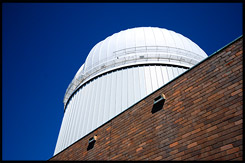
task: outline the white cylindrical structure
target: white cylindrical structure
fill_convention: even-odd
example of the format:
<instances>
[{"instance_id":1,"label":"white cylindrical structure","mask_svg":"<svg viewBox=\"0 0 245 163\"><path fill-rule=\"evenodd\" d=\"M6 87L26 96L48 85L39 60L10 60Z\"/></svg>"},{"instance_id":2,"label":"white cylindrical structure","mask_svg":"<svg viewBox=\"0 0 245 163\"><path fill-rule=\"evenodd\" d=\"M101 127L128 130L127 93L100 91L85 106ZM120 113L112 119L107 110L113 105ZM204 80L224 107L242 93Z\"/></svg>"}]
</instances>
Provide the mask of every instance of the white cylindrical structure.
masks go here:
<instances>
[{"instance_id":1,"label":"white cylindrical structure","mask_svg":"<svg viewBox=\"0 0 245 163\"><path fill-rule=\"evenodd\" d=\"M140 27L126 30L116 33L95 45L90 52L85 62L78 71L66 91L64 99L64 107L65 111L55 150L54 155L58 153L76 141L111 119L162 86L188 69L207 57L207 54L197 45L189 39L180 34L165 29L153 27Z\"/></svg>"}]
</instances>

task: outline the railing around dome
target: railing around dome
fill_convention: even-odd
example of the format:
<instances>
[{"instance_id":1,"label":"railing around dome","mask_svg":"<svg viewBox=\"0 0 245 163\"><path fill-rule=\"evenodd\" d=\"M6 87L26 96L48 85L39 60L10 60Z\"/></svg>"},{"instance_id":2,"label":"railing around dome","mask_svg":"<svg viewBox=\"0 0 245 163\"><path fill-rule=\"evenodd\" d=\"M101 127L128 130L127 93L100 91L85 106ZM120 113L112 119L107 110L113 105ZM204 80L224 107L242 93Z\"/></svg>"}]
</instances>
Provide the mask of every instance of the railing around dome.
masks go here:
<instances>
[{"instance_id":1,"label":"railing around dome","mask_svg":"<svg viewBox=\"0 0 245 163\"><path fill-rule=\"evenodd\" d=\"M131 53L144 52L177 52L177 54L184 54L185 56L186 52L194 58L199 59L204 57L199 57L199 55L190 51L179 48L174 47L160 46L139 46L135 47L122 49L114 52L112 53L116 56L113 57L118 56Z\"/></svg>"},{"instance_id":2,"label":"railing around dome","mask_svg":"<svg viewBox=\"0 0 245 163\"><path fill-rule=\"evenodd\" d=\"M205 58L203 57L190 51L184 50L179 48L162 46L138 46L140 47L135 47L122 49L117 51L114 51L112 56L104 59L102 59L88 67L84 66L83 70L81 71L81 75L78 75L78 78L74 78L67 88L63 102L65 107L70 95L74 92L81 83L93 76L107 69L125 64L131 63L139 61L157 60L180 63L187 63L191 65L194 65L203 59Z\"/></svg>"},{"instance_id":3,"label":"railing around dome","mask_svg":"<svg viewBox=\"0 0 245 163\"><path fill-rule=\"evenodd\" d=\"M93 73L93 69L97 68L95 67L105 68L107 67L106 63L108 62L106 61L114 60L116 63L115 59L120 59L121 56L125 56L124 58L130 54L135 54L143 52L155 52L153 53L163 52L172 55L169 55L169 58L174 57L171 59L174 59L175 54L176 54L181 57L191 58L191 59L199 61L203 59L204 57L190 51L185 50L178 48L169 47L161 46L138 46L140 47L127 48L123 49L113 52L113 54L112 56L107 58L101 59L90 66L89 67L85 67L86 71L85 73L87 74L91 74ZM166 58L166 56L161 56L160 55L161 54L156 54L159 55L158 58L154 57L154 54L149 54L152 56L148 56L144 54L144 58L156 58L157 59ZM135 60L144 59L142 58L138 58L139 55L134 55L136 56Z\"/></svg>"}]
</instances>

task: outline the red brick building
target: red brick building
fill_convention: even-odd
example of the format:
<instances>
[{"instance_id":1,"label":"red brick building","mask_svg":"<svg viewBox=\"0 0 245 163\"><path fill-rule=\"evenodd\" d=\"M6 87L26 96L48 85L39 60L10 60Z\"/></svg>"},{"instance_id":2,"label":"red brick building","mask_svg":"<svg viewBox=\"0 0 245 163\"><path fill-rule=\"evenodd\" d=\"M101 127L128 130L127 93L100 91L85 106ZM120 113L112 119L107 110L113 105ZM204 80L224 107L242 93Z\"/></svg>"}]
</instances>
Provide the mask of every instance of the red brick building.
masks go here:
<instances>
[{"instance_id":1,"label":"red brick building","mask_svg":"<svg viewBox=\"0 0 245 163\"><path fill-rule=\"evenodd\" d=\"M240 37L170 82L157 90L103 125L85 136L73 144L51 158L50 160L243 160L243 62L243 37ZM163 107L152 114L152 110L157 105L153 102L163 93L165 97L165 101ZM97 138L89 150L89 140L97 134Z\"/></svg>"}]
</instances>

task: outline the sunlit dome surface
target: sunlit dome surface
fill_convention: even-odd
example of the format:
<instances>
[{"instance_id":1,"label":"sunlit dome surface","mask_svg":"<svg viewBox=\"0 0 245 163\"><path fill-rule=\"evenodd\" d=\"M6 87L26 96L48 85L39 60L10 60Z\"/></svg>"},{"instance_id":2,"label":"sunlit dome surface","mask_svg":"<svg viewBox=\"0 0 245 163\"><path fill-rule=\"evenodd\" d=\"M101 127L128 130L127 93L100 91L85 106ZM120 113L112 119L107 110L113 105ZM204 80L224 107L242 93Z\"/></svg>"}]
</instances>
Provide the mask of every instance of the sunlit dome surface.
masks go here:
<instances>
[{"instance_id":1,"label":"sunlit dome surface","mask_svg":"<svg viewBox=\"0 0 245 163\"><path fill-rule=\"evenodd\" d=\"M186 37L180 34L173 31L161 28L155 27L139 27L121 31L110 36L95 45L90 52L85 62L78 71L66 91L64 99L65 106L67 101L73 92L81 85L85 83L91 79L99 75L112 70L133 65L148 64L164 64L179 65L190 68L191 67L199 62L203 59L207 57L207 54L196 44Z\"/></svg>"}]
</instances>

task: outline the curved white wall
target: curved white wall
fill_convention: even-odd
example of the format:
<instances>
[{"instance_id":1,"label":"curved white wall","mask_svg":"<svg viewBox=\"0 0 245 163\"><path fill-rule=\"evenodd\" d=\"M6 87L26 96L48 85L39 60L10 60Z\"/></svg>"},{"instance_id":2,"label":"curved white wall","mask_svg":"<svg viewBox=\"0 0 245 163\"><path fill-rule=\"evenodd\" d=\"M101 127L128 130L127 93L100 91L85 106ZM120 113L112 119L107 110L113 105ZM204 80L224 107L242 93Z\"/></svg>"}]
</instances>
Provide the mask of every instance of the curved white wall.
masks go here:
<instances>
[{"instance_id":1,"label":"curved white wall","mask_svg":"<svg viewBox=\"0 0 245 163\"><path fill-rule=\"evenodd\" d=\"M143 98L168 82L188 69L186 68L158 65L147 65L143 66L139 66L126 68L105 74L89 82L85 85L78 89L76 93L72 97L67 105L61 127L55 151L56 154L87 134L103 124L117 115Z\"/></svg>"}]
</instances>

